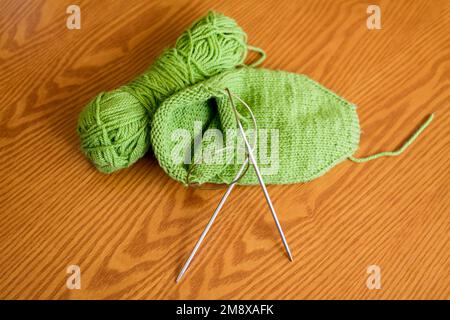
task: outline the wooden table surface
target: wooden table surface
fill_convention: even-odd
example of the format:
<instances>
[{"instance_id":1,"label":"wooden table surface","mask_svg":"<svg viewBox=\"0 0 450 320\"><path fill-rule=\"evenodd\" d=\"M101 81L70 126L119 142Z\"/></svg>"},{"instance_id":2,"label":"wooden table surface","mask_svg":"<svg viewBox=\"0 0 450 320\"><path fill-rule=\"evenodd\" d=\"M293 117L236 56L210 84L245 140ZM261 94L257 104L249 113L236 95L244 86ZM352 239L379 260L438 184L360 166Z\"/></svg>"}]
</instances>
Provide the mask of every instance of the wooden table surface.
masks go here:
<instances>
[{"instance_id":1,"label":"wooden table surface","mask_svg":"<svg viewBox=\"0 0 450 320\"><path fill-rule=\"evenodd\" d=\"M76 1L81 9L81 30L69 30L66 26L68 0L24 1L11 0L0 3L0 214L0 298L51 299L111 298L128 299L242 299L403 298L450 299L449 233L450 1L375 1L381 8L382 30L368 30L366 25L368 1L202 1L198 0L156 1L119 0L115 1ZM264 67L306 74L357 105L363 134L357 156L397 148L434 111L435 121L404 155L361 164L345 162L311 183L268 187L295 258L289 264L259 187L239 187L235 189L183 281L176 285L175 278L224 191L189 189L170 179L150 154L131 168L109 175L98 173L79 151L79 140L75 131L78 114L87 102L100 91L109 90L129 81L139 74L197 18L205 14L208 9L214 9L236 19L248 34L250 43L265 49L268 56ZM79 265L81 270L81 290L69 290L66 285L69 265ZM366 284L370 265L380 266L382 289L369 290Z\"/></svg>"}]
</instances>

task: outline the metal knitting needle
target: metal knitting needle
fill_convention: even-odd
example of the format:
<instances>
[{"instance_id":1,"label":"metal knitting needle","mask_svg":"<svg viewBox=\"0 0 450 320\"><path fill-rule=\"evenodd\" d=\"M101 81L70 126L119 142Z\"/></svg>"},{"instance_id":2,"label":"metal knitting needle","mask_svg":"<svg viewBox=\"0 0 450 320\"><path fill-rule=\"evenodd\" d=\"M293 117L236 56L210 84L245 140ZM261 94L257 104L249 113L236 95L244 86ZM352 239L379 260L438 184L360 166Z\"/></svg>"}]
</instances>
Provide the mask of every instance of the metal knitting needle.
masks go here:
<instances>
[{"instance_id":1,"label":"metal knitting needle","mask_svg":"<svg viewBox=\"0 0 450 320\"><path fill-rule=\"evenodd\" d=\"M247 157L237 174L235 178L231 184L230 184L225 193L221 199L218 205L209 221L201 235L189 257L185 263L178 276L175 282L178 282L182 278L189 266L196 253L199 248L205 237L215 220L218 214L222 208L229 195L235 186L244 170L249 160Z\"/></svg>"},{"instance_id":2,"label":"metal knitting needle","mask_svg":"<svg viewBox=\"0 0 450 320\"><path fill-rule=\"evenodd\" d=\"M250 158L250 162L253 166L267 202L277 227L279 233L282 239L283 244L288 254L290 260L293 261L293 258L286 239L278 219L274 208L269 195L258 166L251 147L247 139L243 128L241 123L235 106L233 100L230 90L226 87L226 91L229 97L231 105L235 115L238 125L241 134L246 146L249 158ZM237 98L242 102L242 99Z\"/></svg>"},{"instance_id":3,"label":"metal knitting needle","mask_svg":"<svg viewBox=\"0 0 450 320\"><path fill-rule=\"evenodd\" d=\"M190 265L194 257L205 237L223 206L229 195L241 176L250 158L252 162L270 209L275 222L290 260L293 261L293 258L274 209L267 190L263 181L254 157L253 154L252 149L246 137L241 123L237 114L237 111L234 105L230 91L226 89L229 96L232 107L236 117L237 122L247 148L249 157L245 160L232 183L229 186L227 190L221 199L217 207L205 228L191 253L180 272L175 282L179 282Z\"/></svg>"}]
</instances>

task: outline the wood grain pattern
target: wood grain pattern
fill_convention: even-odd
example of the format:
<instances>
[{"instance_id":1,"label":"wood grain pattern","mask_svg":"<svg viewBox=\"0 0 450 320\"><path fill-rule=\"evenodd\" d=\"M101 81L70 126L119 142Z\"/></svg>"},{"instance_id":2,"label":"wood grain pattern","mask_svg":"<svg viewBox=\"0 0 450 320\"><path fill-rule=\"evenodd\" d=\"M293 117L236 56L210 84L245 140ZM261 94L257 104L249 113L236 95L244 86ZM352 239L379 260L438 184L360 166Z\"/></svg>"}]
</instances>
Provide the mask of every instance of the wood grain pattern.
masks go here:
<instances>
[{"instance_id":1,"label":"wood grain pattern","mask_svg":"<svg viewBox=\"0 0 450 320\"><path fill-rule=\"evenodd\" d=\"M0 3L0 214L0 298L49 299L110 298L128 299L229 298L301 299L312 298L397 299L401 298L450 299L449 226L450 1L376 1L382 9L382 29L369 31L366 27L366 1L301 1L239 0L210 2L197 0L157 1L78 1L82 11L82 30L67 30L66 11L69 1L11 1ZM96 93L113 88L137 76L194 20L212 8L234 17L249 35L250 42L265 49L269 57L263 66L306 74L357 105L363 132L358 155L397 148L431 111L436 113L436 120L405 155L363 164L343 163L321 178L307 184L268 187L295 257L293 264L288 262L259 187L239 187L232 194L183 282L176 286L174 279L221 196L222 192L187 189L167 177L150 155L131 168L112 175L99 174L81 155L75 128L79 112ZM66 268L73 263L81 266L82 290L66 289ZM374 263L382 268L382 290L368 290L366 268Z\"/></svg>"}]
</instances>

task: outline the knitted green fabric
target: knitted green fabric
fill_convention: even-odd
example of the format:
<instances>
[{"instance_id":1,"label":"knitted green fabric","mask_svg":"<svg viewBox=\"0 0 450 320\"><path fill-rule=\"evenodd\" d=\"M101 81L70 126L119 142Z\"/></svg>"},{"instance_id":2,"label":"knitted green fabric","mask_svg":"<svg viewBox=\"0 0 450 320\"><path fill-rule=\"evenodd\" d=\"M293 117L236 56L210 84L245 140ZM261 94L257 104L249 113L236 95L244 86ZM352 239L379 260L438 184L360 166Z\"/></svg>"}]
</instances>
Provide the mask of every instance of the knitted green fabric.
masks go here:
<instances>
[{"instance_id":1,"label":"knitted green fabric","mask_svg":"<svg viewBox=\"0 0 450 320\"><path fill-rule=\"evenodd\" d=\"M156 113L152 123L151 140L154 152L162 168L173 178L185 184L189 170L189 181L195 183L231 183L240 165L235 147L232 162L228 164L203 163L185 164L174 161L173 152L181 142L173 139L173 132L184 129L193 139L184 141L182 150L191 148L195 140L194 121L201 121L203 131L214 128L221 130L227 140L227 130L236 128L237 123L228 98L222 89L228 88L248 104L256 119L258 130L264 129L269 133L275 129L278 133L279 147L270 152L278 152L273 158L275 163L262 163L258 160L261 170L267 169L270 173L264 175L265 182L271 184L306 182L322 175L334 166L352 155L358 147L360 130L355 106L343 99L306 76L280 71L249 68L239 68L216 76L181 91L164 101ZM239 182L241 184L254 184L258 183L254 170L249 170ZM248 117L244 115L243 126L248 129L252 127ZM236 107L241 114L246 114L242 104L236 101ZM211 141L202 140L202 149L206 149ZM272 140L268 139L269 149ZM277 170L268 170L276 166Z\"/></svg>"}]
</instances>

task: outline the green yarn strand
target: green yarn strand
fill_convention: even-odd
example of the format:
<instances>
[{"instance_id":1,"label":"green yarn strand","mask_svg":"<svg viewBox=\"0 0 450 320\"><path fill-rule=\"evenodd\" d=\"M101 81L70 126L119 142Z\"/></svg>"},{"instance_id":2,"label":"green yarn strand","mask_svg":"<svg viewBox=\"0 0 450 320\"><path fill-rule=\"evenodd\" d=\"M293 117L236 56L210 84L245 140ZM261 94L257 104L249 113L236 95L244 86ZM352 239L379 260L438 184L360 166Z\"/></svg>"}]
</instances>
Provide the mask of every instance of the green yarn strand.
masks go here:
<instances>
[{"instance_id":1,"label":"green yarn strand","mask_svg":"<svg viewBox=\"0 0 450 320\"><path fill-rule=\"evenodd\" d=\"M387 151L381 152L376 154L361 158L353 157L355 156L350 156L349 159L350 160L357 163L361 163L369 161L374 160L381 157L388 157L397 156L403 153L419 136L429 125L432 121L434 117L434 114L430 114L426 121L420 126L420 127L399 149L394 151Z\"/></svg>"}]
</instances>

